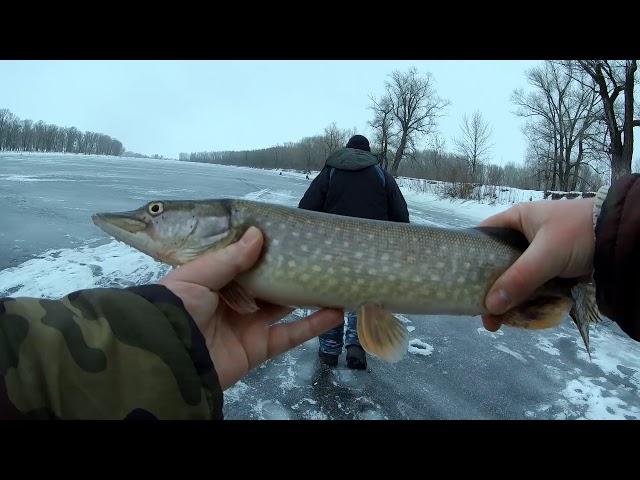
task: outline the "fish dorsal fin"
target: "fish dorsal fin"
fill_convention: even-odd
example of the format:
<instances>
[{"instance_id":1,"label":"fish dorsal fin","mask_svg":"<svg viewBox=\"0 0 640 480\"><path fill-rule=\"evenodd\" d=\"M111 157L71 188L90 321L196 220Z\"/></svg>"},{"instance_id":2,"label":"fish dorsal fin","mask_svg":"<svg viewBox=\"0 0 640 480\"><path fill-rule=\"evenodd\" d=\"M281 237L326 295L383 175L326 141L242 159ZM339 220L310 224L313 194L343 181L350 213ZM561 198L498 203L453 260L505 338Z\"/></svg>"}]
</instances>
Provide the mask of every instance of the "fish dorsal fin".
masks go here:
<instances>
[{"instance_id":1,"label":"fish dorsal fin","mask_svg":"<svg viewBox=\"0 0 640 480\"><path fill-rule=\"evenodd\" d=\"M374 354L386 361L394 363L400 360L406 352L408 347L408 333L403 323L391 314L391 312L376 304L372 303L367 303L359 307L358 314L357 330L359 339L362 346L367 352Z\"/></svg>"},{"instance_id":2,"label":"fish dorsal fin","mask_svg":"<svg viewBox=\"0 0 640 480\"><path fill-rule=\"evenodd\" d=\"M222 298L229 307L240 314L244 314L253 313L259 310L259 308L251 295L247 291L245 288L235 281L232 281L218 292Z\"/></svg>"}]
</instances>

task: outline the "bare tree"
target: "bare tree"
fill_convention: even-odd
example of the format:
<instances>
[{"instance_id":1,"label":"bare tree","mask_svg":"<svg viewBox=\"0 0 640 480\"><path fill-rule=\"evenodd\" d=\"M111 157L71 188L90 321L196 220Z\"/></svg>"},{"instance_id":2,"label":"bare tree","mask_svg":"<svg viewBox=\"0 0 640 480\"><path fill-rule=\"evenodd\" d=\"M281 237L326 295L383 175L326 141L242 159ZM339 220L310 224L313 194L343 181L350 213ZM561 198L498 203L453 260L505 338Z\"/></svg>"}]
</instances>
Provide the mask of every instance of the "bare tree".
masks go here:
<instances>
[{"instance_id":1,"label":"bare tree","mask_svg":"<svg viewBox=\"0 0 640 480\"><path fill-rule=\"evenodd\" d=\"M327 157L324 154L324 136L313 136L311 137L306 137L299 142L299 148L301 148L304 165L304 172L309 173L315 169L321 169Z\"/></svg>"},{"instance_id":2,"label":"bare tree","mask_svg":"<svg viewBox=\"0 0 640 480\"><path fill-rule=\"evenodd\" d=\"M401 161L405 157L407 147L414 146L419 137L433 133L437 125L437 119L449 102L438 97L434 88L432 76L428 74L421 76L414 66L406 72L394 71L391 75L391 80L386 82L386 92L392 103L394 120L397 124L400 138L390 171L395 176Z\"/></svg>"},{"instance_id":3,"label":"bare tree","mask_svg":"<svg viewBox=\"0 0 640 480\"><path fill-rule=\"evenodd\" d=\"M78 149L79 131L75 127L71 127L67 129L66 142L65 150L68 152L77 153Z\"/></svg>"},{"instance_id":4,"label":"bare tree","mask_svg":"<svg viewBox=\"0 0 640 480\"><path fill-rule=\"evenodd\" d=\"M447 155L446 152L446 141L445 137L436 132L434 135L432 145L433 143L433 154L431 158L432 171L435 179L440 179L441 177L443 164L445 163Z\"/></svg>"},{"instance_id":5,"label":"bare tree","mask_svg":"<svg viewBox=\"0 0 640 480\"><path fill-rule=\"evenodd\" d=\"M323 139L325 147L325 156L328 156L340 148L343 147L346 142L346 132L338 128L335 122L333 122L324 129L324 135Z\"/></svg>"},{"instance_id":6,"label":"bare tree","mask_svg":"<svg viewBox=\"0 0 640 480\"><path fill-rule=\"evenodd\" d=\"M34 141L34 145L35 151L40 152L45 151L45 126L44 121L40 120L35 123L33 127Z\"/></svg>"},{"instance_id":7,"label":"bare tree","mask_svg":"<svg viewBox=\"0 0 640 480\"><path fill-rule=\"evenodd\" d=\"M13 116L8 124L7 134L6 141L6 147L8 150L17 151L22 149L22 144L21 125L17 116Z\"/></svg>"},{"instance_id":8,"label":"bare tree","mask_svg":"<svg viewBox=\"0 0 640 480\"><path fill-rule=\"evenodd\" d=\"M547 190L555 190L558 178L557 173L557 163L554 150L553 139L544 132L544 130L540 131L534 127L539 126L545 127L544 123L540 122L540 125L532 124L528 124L524 130L525 135L529 140L527 151L525 157L525 165L535 182L536 188Z\"/></svg>"},{"instance_id":9,"label":"bare tree","mask_svg":"<svg viewBox=\"0 0 640 480\"><path fill-rule=\"evenodd\" d=\"M359 129L355 127L351 127L353 128L348 128L343 130L343 132L345 143L353 136L359 134Z\"/></svg>"},{"instance_id":10,"label":"bare tree","mask_svg":"<svg viewBox=\"0 0 640 480\"><path fill-rule=\"evenodd\" d=\"M552 185L546 184L545 188L555 189L556 185L565 190L573 189L578 182L581 166L595 167L604 154L596 146L597 126L602 115L598 106L599 100L594 91L584 87L589 81L585 74L577 71L575 62L561 63L546 61L543 67L531 69L527 74L528 82L535 89L527 94L522 90L516 90L511 99L519 108L516 114L529 120L526 126L526 134L531 144L537 144L533 149L537 158L537 168L551 169L551 175L545 175ZM540 155L547 155L546 159Z\"/></svg>"},{"instance_id":11,"label":"bare tree","mask_svg":"<svg viewBox=\"0 0 640 480\"><path fill-rule=\"evenodd\" d=\"M606 60L581 60L577 62L581 69L593 80L593 84L583 83L584 87L599 95L602 105L604 122L607 125L612 181L630 172L633 153L633 127L640 126L640 119L634 119L634 97L635 75L637 64L636 60L611 61ZM622 102L618 102L621 93L623 95Z\"/></svg>"},{"instance_id":12,"label":"bare tree","mask_svg":"<svg viewBox=\"0 0 640 480\"><path fill-rule=\"evenodd\" d=\"M398 134L393 129L394 118L393 113L394 108L392 100L388 94L384 94L379 101L370 96L371 104L369 108L374 111L374 119L367 123L374 129L374 142L376 149L379 153L381 165L387 170L389 162L389 148L391 140Z\"/></svg>"},{"instance_id":13,"label":"bare tree","mask_svg":"<svg viewBox=\"0 0 640 480\"><path fill-rule=\"evenodd\" d=\"M487 169L486 182L489 185L500 185L502 181L504 172L502 168L496 165L488 165Z\"/></svg>"},{"instance_id":14,"label":"bare tree","mask_svg":"<svg viewBox=\"0 0 640 480\"><path fill-rule=\"evenodd\" d=\"M15 115L7 109L0 109L0 150L7 149L7 141L12 122L15 120Z\"/></svg>"},{"instance_id":15,"label":"bare tree","mask_svg":"<svg viewBox=\"0 0 640 480\"><path fill-rule=\"evenodd\" d=\"M459 137L453 141L456 146L459 154L467 160L472 180L475 181L478 166L483 162L487 161L492 147L490 143L491 129L488 123L484 119L479 111L475 111L470 120L465 114L461 127L461 133Z\"/></svg>"},{"instance_id":16,"label":"bare tree","mask_svg":"<svg viewBox=\"0 0 640 480\"><path fill-rule=\"evenodd\" d=\"M30 120L23 120L21 123L21 127L23 139L23 150L28 151L33 151L33 132L32 128L33 122Z\"/></svg>"}]
</instances>

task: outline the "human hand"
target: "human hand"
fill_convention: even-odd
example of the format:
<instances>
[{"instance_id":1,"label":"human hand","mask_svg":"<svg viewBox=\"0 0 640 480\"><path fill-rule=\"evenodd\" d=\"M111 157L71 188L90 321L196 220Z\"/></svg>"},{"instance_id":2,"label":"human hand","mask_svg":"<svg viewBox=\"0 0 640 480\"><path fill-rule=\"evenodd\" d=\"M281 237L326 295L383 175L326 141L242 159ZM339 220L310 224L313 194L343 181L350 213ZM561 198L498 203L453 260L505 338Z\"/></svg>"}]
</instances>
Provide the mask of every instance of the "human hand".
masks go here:
<instances>
[{"instance_id":1,"label":"human hand","mask_svg":"<svg viewBox=\"0 0 640 480\"><path fill-rule=\"evenodd\" d=\"M209 353L215 367L223 390L234 384L252 369L269 359L299 345L340 324L343 320L343 311L331 309L322 309L304 319L286 324L272 325L291 312L290 308L259 301L260 310L250 314L238 314L225 303L220 301L218 291L230 282L239 274L250 269L260 257L263 241L262 233L256 227L250 227L240 240L220 250L208 253L170 272L159 283L165 286L181 299L205 338Z\"/></svg>"},{"instance_id":2,"label":"human hand","mask_svg":"<svg viewBox=\"0 0 640 480\"><path fill-rule=\"evenodd\" d=\"M546 200L529 203L520 203L502 213L493 216L483 221L480 226L504 227L514 229L523 233L531 244L516 262L496 280L487 295L485 305L489 313L482 317L484 327L491 332L500 329L501 323L498 316L526 299L539 287L554 277L573 278L588 275L592 273L595 242L592 217L593 199L552 200Z\"/></svg>"}]
</instances>

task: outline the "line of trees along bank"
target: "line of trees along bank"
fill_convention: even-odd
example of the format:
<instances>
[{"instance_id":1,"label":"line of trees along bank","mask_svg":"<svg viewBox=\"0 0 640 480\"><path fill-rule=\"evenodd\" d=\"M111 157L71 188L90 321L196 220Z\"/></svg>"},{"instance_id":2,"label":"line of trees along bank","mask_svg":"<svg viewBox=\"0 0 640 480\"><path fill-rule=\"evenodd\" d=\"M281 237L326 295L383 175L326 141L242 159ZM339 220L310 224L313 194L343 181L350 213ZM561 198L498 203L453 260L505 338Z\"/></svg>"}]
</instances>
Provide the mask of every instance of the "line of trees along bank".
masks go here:
<instances>
[{"instance_id":1,"label":"line of trees along bank","mask_svg":"<svg viewBox=\"0 0 640 480\"><path fill-rule=\"evenodd\" d=\"M444 115L450 102L438 95L432 74L419 72L416 68L391 72L381 96L370 96L371 119L368 123L372 150L378 152L380 163L394 175L403 175L452 182L493 184L540 190L592 190L631 171L633 154L633 128L640 126L640 111L636 106L634 95L637 66L636 60L567 60L563 61L546 61L524 73L528 87L514 90L511 97L515 115L522 120L522 129L527 142L526 158L516 159L503 166L492 164L492 128L479 111L463 115L459 133L450 139L455 148L449 151L438 127L439 118ZM330 153L343 145L352 133L367 133L339 129L334 122L322 134L277 146L254 151L180 153L181 160L267 168L289 168L305 170L319 170Z\"/></svg>"},{"instance_id":2,"label":"line of trees along bank","mask_svg":"<svg viewBox=\"0 0 640 480\"><path fill-rule=\"evenodd\" d=\"M28 119L22 120L7 109L0 109L0 151L57 152L108 155L121 156L125 150L122 143L118 140L108 135L88 131L82 132L74 127L61 127L40 121L34 122Z\"/></svg>"}]
</instances>

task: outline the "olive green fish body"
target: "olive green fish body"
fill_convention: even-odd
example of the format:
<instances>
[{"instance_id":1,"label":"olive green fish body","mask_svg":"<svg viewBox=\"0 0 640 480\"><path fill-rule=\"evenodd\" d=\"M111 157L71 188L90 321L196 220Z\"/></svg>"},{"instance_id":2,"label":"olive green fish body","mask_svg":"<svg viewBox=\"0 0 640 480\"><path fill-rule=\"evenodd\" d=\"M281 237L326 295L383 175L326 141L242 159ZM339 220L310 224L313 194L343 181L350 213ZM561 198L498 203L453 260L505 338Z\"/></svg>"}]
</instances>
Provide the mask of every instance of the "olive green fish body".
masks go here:
<instances>
[{"instance_id":1,"label":"olive green fish body","mask_svg":"<svg viewBox=\"0 0 640 480\"><path fill-rule=\"evenodd\" d=\"M493 281L517 259L521 251L475 229L455 230L332 215L241 200L229 201L231 226L241 230L250 225L258 226L265 236L264 256L258 266L237 280L260 298L285 305L335 307L353 310L366 302L375 302L394 312L403 313L479 315L484 312L484 298Z\"/></svg>"},{"instance_id":2,"label":"olive green fish body","mask_svg":"<svg viewBox=\"0 0 640 480\"><path fill-rule=\"evenodd\" d=\"M484 302L487 293L497 278L517 260L527 246L527 240L519 233L509 229L493 228L449 229L426 226L347 217L240 199L216 199L212 200L152 202L132 212L96 214L92 218L98 226L116 238L164 262L174 265L184 264L208 251L222 248L239 239L249 226L258 227L263 233L265 241L261 257L253 268L240 276L220 293L229 305L242 313L254 311L257 307L253 299L257 298L281 305L303 307L334 307L358 312L358 334L364 347L390 361L396 361L406 349L407 331L390 313L473 315L486 313ZM523 328L547 328L559 324L569 313L576 324L588 349L588 324L599 319L592 285L573 279L552 279L540 288L526 301L502 316L503 323Z\"/></svg>"}]
</instances>

